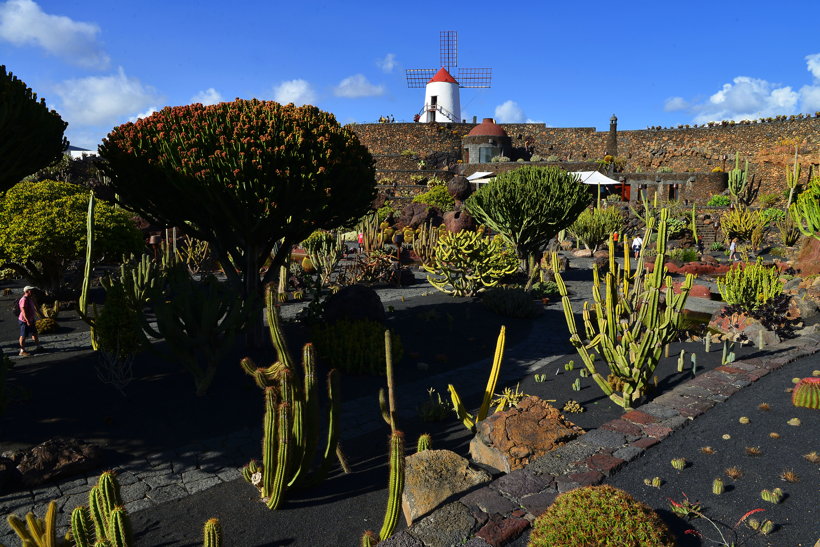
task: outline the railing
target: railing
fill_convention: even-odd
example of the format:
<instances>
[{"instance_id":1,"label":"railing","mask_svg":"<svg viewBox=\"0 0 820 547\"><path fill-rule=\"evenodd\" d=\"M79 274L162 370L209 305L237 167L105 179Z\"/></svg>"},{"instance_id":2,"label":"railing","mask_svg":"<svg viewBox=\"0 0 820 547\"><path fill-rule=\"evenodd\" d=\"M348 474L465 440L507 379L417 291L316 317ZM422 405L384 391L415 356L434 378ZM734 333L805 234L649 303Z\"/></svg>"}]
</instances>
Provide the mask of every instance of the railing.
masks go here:
<instances>
[{"instance_id":1,"label":"railing","mask_svg":"<svg viewBox=\"0 0 820 547\"><path fill-rule=\"evenodd\" d=\"M443 114L447 119L447 121L456 123L461 122L453 113L439 105L425 104L419 112L418 114L420 117L423 113L432 112L437 112Z\"/></svg>"}]
</instances>

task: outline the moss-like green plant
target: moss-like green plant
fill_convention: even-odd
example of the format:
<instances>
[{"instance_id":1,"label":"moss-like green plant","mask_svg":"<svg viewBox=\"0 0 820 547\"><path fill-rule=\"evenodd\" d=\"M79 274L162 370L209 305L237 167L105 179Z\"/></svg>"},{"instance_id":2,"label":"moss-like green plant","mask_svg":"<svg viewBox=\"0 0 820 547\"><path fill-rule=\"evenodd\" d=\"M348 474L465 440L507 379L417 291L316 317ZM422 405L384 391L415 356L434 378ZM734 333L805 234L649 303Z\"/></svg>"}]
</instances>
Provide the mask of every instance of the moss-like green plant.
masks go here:
<instances>
[{"instance_id":1,"label":"moss-like green plant","mask_svg":"<svg viewBox=\"0 0 820 547\"><path fill-rule=\"evenodd\" d=\"M433 186L426 192L416 195L413 199L413 203L420 203L432 206L444 211L450 211L454 209L455 205L454 199L449 193L446 186L439 185L437 186Z\"/></svg>"},{"instance_id":2,"label":"moss-like green plant","mask_svg":"<svg viewBox=\"0 0 820 547\"><path fill-rule=\"evenodd\" d=\"M650 507L636 500L625 491L605 485L578 488L559 495L549 509L534 521L529 547L574 547L580 545L609 545L642 547L675 546L674 537L664 523Z\"/></svg>"},{"instance_id":3,"label":"moss-like green plant","mask_svg":"<svg viewBox=\"0 0 820 547\"><path fill-rule=\"evenodd\" d=\"M519 264L514 252L509 248L501 238L485 236L481 230L474 232L463 230L457 233L446 232L438 238L431 264L423 264L424 269L433 275L427 275L428 282L440 291L457 296L473 296L482 288L495 286L505 276L515 272Z\"/></svg>"},{"instance_id":4,"label":"moss-like green plant","mask_svg":"<svg viewBox=\"0 0 820 547\"><path fill-rule=\"evenodd\" d=\"M506 317L523 318L528 319L536 317L544 312L542 306L533 301L531 294L519 288L511 287L493 287L481 294L481 303L495 313Z\"/></svg>"},{"instance_id":5,"label":"moss-like green plant","mask_svg":"<svg viewBox=\"0 0 820 547\"><path fill-rule=\"evenodd\" d=\"M745 310L754 310L770 302L782 293L783 286L779 279L780 275L776 267L765 267L759 258L756 263L733 268L722 278L716 280L718 288L723 299L727 304L736 305Z\"/></svg>"}]
</instances>

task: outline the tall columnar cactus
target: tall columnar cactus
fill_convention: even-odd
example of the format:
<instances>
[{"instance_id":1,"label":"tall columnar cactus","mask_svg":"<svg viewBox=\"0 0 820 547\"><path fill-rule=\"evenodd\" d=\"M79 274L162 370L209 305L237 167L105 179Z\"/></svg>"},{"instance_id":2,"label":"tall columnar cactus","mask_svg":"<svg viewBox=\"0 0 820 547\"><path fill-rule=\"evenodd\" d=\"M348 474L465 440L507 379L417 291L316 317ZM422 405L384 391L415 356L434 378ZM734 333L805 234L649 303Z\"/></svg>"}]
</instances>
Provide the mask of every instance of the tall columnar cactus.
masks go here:
<instances>
[{"instance_id":1,"label":"tall columnar cactus","mask_svg":"<svg viewBox=\"0 0 820 547\"><path fill-rule=\"evenodd\" d=\"M75 508L71 515L71 528L72 536L77 547L90 547L102 544L114 547L127 547L134 544L128 515L123 507L119 489L119 485L113 472L107 470L99 477L98 482L89 493L89 505Z\"/></svg>"},{"instance_id":2,"label":"tall columnar cactus","mask_svg":"<svg viewBox=\"0 0 820 547\"><path fill-rule=\"evenodd\" d=\"M558 270L558 256L553 252L552 261L570 336L570 342L574 345L590 375L608 397L625 409L629 409L645 395L664 347L674 340L684 305L694 278L688 273L679 294L675 294L670 276L665 273L668 210L661 209L658 224L655 263L651 273L645 273L644 247L639 255L635 271L631 271L629 248L625 248L623 269L615 260L614 241L609 241L609 269L603 279L594 267L593 304L585 302L583 308L584 334L579 333L566 285ZM605 374L599 372L590 349L602 357L615 381L609 382ZM644 241L651 241L656 219L648 215ZM618 394L612 386L621 386Z\"/></svg>"},{"instance_id":3,"label":"tall columnar cactus","mask_svg":"<svg viewBox=\"0 0 820 547\"><path fill-rule=\"evenodd\" d=\"M43 97L38 101L37 95L21 80L6 70L5 65L0 65L0 193L16 184L24 177L60 159L68 143L63 136L67 123L62 120L57 112L48 108Z\"/></svg>"},{"instance_id":4,"label":"tall columnar cactus","mask_svg":"<svg viewBox=\"0 0 820 547\"><path fill-rule=\"evenodd\" d=\"M697 219L696 204L694 203L692 204L691 219L691 228L693 239L695 243L696 248L699 248L698 241L699 241L698 237L697 226Z\"/></svg>"},{"instance_id":5,"label":"tall columnar cactus","mask_svg":"<svg viewBox=\"0 0 820 547\"><path fill-rule=\"evenodd\" d=\"M212 518L205 522L203 533L203 547L222 547L222 528L219 519L215 518Z\"/></svg>"},{"instance_id":6,"label":"tall columnar cactus","mask_svg":"<svg viewBox=\"0 0 820 547\"><path fill-rule=\"evenodd\" d=\"M728 186L730 193L736 203L742 200L747 190L749 181L748 176L748 158L746 161L744 169L740 169L740 157L737 152L735 155L735 167L728 174Z\"/></svg>"},{"instance_id":7,"label":"tall columnar cactus","mask_svg":"<svg viewBox=\"0 0 820 547\"><path fill-rule=\"evenodd\" d=\"M448 232L438 239L431 264L422 265L426 271L435 276L427 275L428 282L440 291L457 296L474 296L481 288L495 286L503 277L518 270L519 262L512 250L507 247L501 239L485 236L482 229L475 232L463 230L456 233Z\"/></svg>"},{"instance_id":8,"label":"tall columnar cactus","mask_svg":"<svg viewBox=\"0 0 820 547\"><path fill-rule=\"evenodd\" d=\"M419 233L413 239L412 243L413 249L423 265L431 265L433 261L435 250L440 234L439 230L432 226L432 222L424 222L419 227Z\"/></svg>"},{"instance_id":9,"label":"tall columnar cactus","mask_svg":"<svg viewBox=\"0 0 820 547\"><path fill-rule=\"evenodd\" d=\"M260 489L261 496L271 510L278 507L286 490L298 484L310 484L323 480L335 455L341 457L338 451L339 379L335 368L329 372L327 380L330 404L327 441L321 461L310 474L320 435L318 390L315 375L315 358L312 343L304 346L302 358L303 377L297 378L296 368L283 336L276 300L275 289L271 283L266 289L267 315L271 338L277 353L277 361L268 367L257 367L250 358L244 358L241 363L243 369L264 392L265 411L262 446L263 458L261 464L252 460L243 470L243 477Z\"/></svg>"},{"instance_id":10,"label":"tall columnar cactus","mask_svg":"<svg viewBox=\"0 0 820 547\"><path fill-rule=\"evenodd\" d=\"M506 336L506 327L502 325L498 338L490 373L480 409L476 415L474 416L468 412L454 386L449 383L448 388L454 408L459 418L468 429L474 431L478 423L487 417L492 399L495 391L500 372L501 364L503 356Z\"/></svg>"},{"instance_id":11,"label":"tall columnar cactus","mask_svg":"<svg viewBox=\"0 0 820 547\"><path fill-rule=\"evenodd\" d=\"M814 177L806 190L800 194L794 204L790 207L789 211L801 233L809 237L820 239L820 177Z\"/></svg>"},{"instance_id":12,"label":"tall columnar cactus","mask_svg":"<svg viewBox=\"0 0 820 547\"><path fill-rule=\"evenodd\" d=\"M94 193L90 191L87 216L86 231L86 251L84 269L84 276L82 285L81 294L78 304L78 310L81 318L89 324L92 349L96 351L98 349L98 345L94 329L94 316L96 316L96 309L93 317L88 314L88 291L90 284L93 269L92 262L92 250L94 234L94 216L95 200Z\"/></svg>"},{"instance_id":13,"label":"tall columnar cactus","mask_svg":"<svg viewBox=\"0 0 820 547\"><path fill-rule=\"evenodd\" d=\"M789 188L789 192L786 207L787 212L793 202L794 194L798 186L801 172L801 167L798 154L799 149L797 145L795 145L795 150L794 163L790 166L785 166L785 174L787 186Z\"/></svg>"}]
</instances>

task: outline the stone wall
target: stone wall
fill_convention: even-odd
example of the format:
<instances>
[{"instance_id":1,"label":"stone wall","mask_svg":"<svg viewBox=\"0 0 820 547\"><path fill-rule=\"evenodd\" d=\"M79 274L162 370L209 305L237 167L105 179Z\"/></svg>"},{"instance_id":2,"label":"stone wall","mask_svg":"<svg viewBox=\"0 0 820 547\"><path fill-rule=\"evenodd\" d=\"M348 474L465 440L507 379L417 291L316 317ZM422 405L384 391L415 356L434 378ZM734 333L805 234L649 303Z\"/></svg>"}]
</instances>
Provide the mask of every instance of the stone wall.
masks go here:
<instances>
[{"instance_id":1,"label":"stone wall","mask_svg":"<svg viewBox=\"0 0 820 547\"><path fill-rule=\"evenodd\" d=\"M793 161L795 145L798 146L802 168L801 182L807 182L811 171L820 172L820 117L778 120L760 123L741 123L692 128L618 131L618 152L627 161L623 170L633 173L655 173L661 168L675 172L696 174L709 173L715 168L732 169L736 152L740 154L741 161L749 160L750 170L761 184L761 193L781 192L784 187L784 168ZM397 168L395 157L408 150L421 159L437 152L461 153L462 139L476 124L444 124L393 123L389 124L361 124L350 126L376 157L377 170ZM543 157L556 156L560 162L589 162L603 157L607 143L608 131L599 132L592 128L554 128L539 124L502 124L512 140L514 161L517 154L536 153ZM495 170L499 168L491 164L478 164L477 170ZM717 188L710 184L709 192Z\"/></svg>"}]
</instances>

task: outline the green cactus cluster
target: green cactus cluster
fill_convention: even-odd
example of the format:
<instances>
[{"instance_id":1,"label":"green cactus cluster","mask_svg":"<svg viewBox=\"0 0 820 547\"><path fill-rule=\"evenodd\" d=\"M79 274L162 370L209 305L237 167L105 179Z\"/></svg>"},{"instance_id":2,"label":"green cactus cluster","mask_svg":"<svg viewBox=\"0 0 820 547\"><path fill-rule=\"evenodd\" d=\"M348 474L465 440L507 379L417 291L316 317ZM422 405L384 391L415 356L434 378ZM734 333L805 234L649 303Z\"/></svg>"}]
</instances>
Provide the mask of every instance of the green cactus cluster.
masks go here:
<instances>
[{"instance_id":1,"label":"green cactus cluster","mask_svg":"<svg viewBox=\"0 0 820 547\"><path fill-rule=\"evenodd\" d=\"M790 214L801 233L808 237L813 237L820 240L820 177L814 177L811 181L808 186L797 198L789 209Z\"/></svg>"},{"instance_id":2,"label":"green cactus cluster","mask_svg":"<svg viewBox=\"0 0 820 547\"><path fill-rule=\"evenodd\" d=\"M673 468L679 471L683 470L686 466L687 462L685 458L675 458L670 461Z\"/></svg>"},{"instance_id":3,"label":"green cactus cluster","mask_svg":"<svg viewBox=\"0 0 820 547\"><path fill-rule=\"evenodd\" d=\"M428 282L440 291L459 297L466 296L474 296L480 289L497 285L502 278L517 271L519 266L519 262L514 252L501 238L484 235L484 230L480 229L474 232L465 230L455 233L448 232L440 236L437 242L431 264L423 264L424 269L432 275L427 276Z\"/></svg>"},{"instance_id":4,"label":"green cactus cluster","mask_svg":"<svg viewBox=\"0 0 820 547\"><path fill-rule=\"evenodd\" d=\"M780 281L780 274L775 266L766 267L759 258L756 263L751 263L738 267L732 268L725 276L716 280L719 292L724 301L730 305L735 305L749 311L757 309L773 300L782 293L783 285Z\"/></svg>"},{"instance_id":5,"label":"green cactus cluster","mask_svg":"<svg viewBox=\"0 0 820 547\"><path fill-rule=\"evenodd\" d=\"M305 250L312 265L318 273L318 281L321 286L326 286L330 284L332 273L343 256L346 249L347 248L340 234L324 230L316 230L306 239L300 244Z\"/></svg>"},{"instance_id":6,"label":"green cactus cluster","mask_svg":"<svg viewBox=\"0 0 820 547\"><path fill-rule=\"evenodd\" d=\"M567 228L573 237L588 250L597 251L599 246L605 242L615 232L622 233L625 220L619 208L615 207L597 207L590 209L584 209L572 225Z\"/></svg>"},{"instance_id":7,"label":"green cactus cluster","mask_svg":"<svg viewBox=\"0 0 820 547\"><path fill-rule=\"evenodd\" d=\"M383 340L384 326L377 321L363 320L340 320L332 323L317 323L312 330L312 336L319 359L346 373L385 375L385 348ZM393 333L391 343L393 360L399 361L403 353L401 340L398 334Z\"/></svg>"},{"instance_id":8,"label":"green cactus cluster","mask_svg":"<svg viewBox=\"0 0 820 547\"><path fill-rule=\"evenodd\" d=\"M270 509L278 508L287 489L299 484L314 483L324 478L335 455L338 455L338 418L340 410L338 374L334 368L328 375L328 395L330 402L327 441L321 461L309 476L319 441L320 412L315 373L315 356L312 344L305 344L302 355L302 374L299 378L294 361L287 347L282 331L274 288L269 284L266 288L267 317L270 333L277 355L277 361L268 367L257 367L250 358L244 358L241 363L243 369L264 393L265 414L263 423L262 462L252 461L241 470L243 477L259 489L262 499Z\"/></svg>"},{"instance_id":9,"label":"green cactus cluster","mask_svg":"<svg viewBox=\"0 0 820 547\"><path fill-rule=\"evenodd\" d=\"M563 406L562 411L572 413L581 413L585 411L585 408L579 403L575 400L567 400Z\"/></svg>"},{"instance_id":10,"label":"green cactus cluster","mask_svg":"<svg viewBox=\"0 0 820 547\"><path fill-rule=\"evenodd\" d=\"M737 152L735 155L735 167L728 174L728 187L730 194L735 202L741 201L745 196L748 190L748 186L750 181L749 176L749 163L747 158L744 169L740 169L740 156Z\"/></svg>"},{"instance_id":11,"label":"green cactus cluster","mask_svg":"<svg viewBox=\"0 0 820 547\"><path fill-rule=\"evenodd\" d=\"M779 488L775 488L772 490L765 489L761 491L761 499L768 502L773 504L777 504L781 502L783 498L783 491Z\"/></svg>"},{"instance_id":12,"label":"green cactus cluster","mask_svg":"<svg viewBox=\"0 0 820 547\"><path fill-rule=\"evenodd\" d=\"M646 273L644 258L645 246L641 249L635 270L631 271L630 250L625 247L623 269L615 260L614 240L609 240L609 268L603 279L596 266L593 270L593 304L584 303L583 314L584 333L579 332L566 285L559 271L557 253L552 255L553 268L562 298L564 312L572 343L593 379L607 396L624 409L629 409L645 396L664 348L675 339L683 308L694 278L688 273L678 295L673 291L671 277L665 273L668 209L662 209L659 214L654 267L651 273ZM616 382L608 382L595 365L595 354L603 358ZM644 241L651 241L656 221L654 216L648 215Z\"/></svg>"},{"instance_id":13,"label":"green cactus cluster","mask_svg":"<svg viewBox=\"0 0 820 547\"><path fill-rule=\"evenodd\" d=\"M24 520L15 515L8 515L7 521L11 528L20 539L23 545L27 547L67 547L73 545L70 534L67 534L63 537L58 537L56 523L57 504L52 500L48 505L44 518L39 518L32 512L27 513Z\"/></svg>"},{"instance_id":14,"label":"green cactus cluster","mask_svg":"<svg viewBox=\"0 0 820 547\"><path fill-rule=\"evenodd\" d=\"M649 506L635 499L625 491L607 485L576 488L559 495L548 509L534 521L529 547L566 547L582 545L639 545L643 547L676 546L674 536L657 514Z\"/></svg>"}]
</instances>

